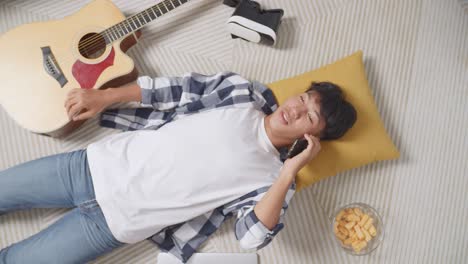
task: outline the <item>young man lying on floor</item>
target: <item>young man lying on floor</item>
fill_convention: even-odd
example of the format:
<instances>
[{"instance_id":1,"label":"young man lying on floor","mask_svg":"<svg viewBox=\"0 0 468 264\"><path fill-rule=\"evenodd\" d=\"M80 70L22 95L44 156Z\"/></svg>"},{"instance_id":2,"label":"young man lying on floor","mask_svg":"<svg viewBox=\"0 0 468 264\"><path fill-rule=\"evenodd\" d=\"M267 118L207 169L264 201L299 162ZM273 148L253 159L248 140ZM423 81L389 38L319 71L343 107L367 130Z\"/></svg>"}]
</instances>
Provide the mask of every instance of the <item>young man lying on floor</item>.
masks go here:
<instances>
[{"instance_id":1,"label":"young man lying on floor","mask_svg":"<svg viewBox=\"0 0 468 264\"><path fill-rule=\"evenodd\" d=\"M356 111L343 97L340 88L331 83L314 83L308 91L289 98L284 104L278 107L272 91L259 82L250 82L231 71L209 76L193 73L180 77L139 77L136 82L117 88L98 90L73 89L68 95L65 106L70 117L76 120L90 118L117 102L139 101L143 107L131 109L108 109L100 115L100 126L123 129L125 132L110 135L91 144L85 149L45 157L18 165L0 172L0 213L29 208L74 208L58 221L34 236L0 250L0 263L84 263L125 244L135 243L149 238L164 251L168 251L185 262L208 237L215 232L227 217L236 214L235 235L243 249L259 249L267 245L284 226L283 217L295 190L295 176L320 150L319 139L326 140L340 138L356 121ZM294 158L284 159L288 148L297 138L307 138L309 146Z\"/></svg>"}]
</instances>

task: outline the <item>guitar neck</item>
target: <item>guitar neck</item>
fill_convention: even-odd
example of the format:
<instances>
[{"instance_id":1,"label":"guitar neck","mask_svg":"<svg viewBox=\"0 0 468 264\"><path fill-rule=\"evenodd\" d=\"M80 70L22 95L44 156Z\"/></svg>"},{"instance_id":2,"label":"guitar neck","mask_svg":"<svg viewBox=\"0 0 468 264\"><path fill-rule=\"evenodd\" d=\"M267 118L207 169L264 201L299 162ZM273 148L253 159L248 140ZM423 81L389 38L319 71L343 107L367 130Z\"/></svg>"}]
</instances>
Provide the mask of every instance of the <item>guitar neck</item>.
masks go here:
<instances>
[{"instance_id":1,"label":"guitar neck","mask_svg":"<svg viewBox=\"0 0 468 264\"><path fill-rule=\"evenodd\" d=\"M107 29L100 33L104 38L107 44L111 43L128 35L131 34L157 18L172 10L189 1L190 0L165 0L141 12L136 14L117 24Z\"/></svg>"}]
</instances>

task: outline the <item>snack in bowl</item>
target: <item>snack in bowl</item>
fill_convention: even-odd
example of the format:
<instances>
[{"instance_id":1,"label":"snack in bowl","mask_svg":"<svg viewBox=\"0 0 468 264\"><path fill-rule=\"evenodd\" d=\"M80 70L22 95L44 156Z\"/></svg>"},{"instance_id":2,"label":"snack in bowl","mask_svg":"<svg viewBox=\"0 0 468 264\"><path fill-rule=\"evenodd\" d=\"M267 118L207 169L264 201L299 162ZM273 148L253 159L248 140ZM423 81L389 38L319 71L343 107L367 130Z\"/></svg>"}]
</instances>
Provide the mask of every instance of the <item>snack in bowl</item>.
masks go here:
<instances>
[{"instance_id":1,"label":"snack in bowl","mask_svg":"<svg viewBox=\"0 0 468 264\"><path fill-rule=\"evenodd\" d=\"M356 255L363 255L369 253L376 248L383 238L383 232L382 223L378 214L373 208L365 204L359 203L354 203L342 207L336 211L332 219L333 231L334 235L342 248L349 253Z\"/></svg>"}]
</instances>

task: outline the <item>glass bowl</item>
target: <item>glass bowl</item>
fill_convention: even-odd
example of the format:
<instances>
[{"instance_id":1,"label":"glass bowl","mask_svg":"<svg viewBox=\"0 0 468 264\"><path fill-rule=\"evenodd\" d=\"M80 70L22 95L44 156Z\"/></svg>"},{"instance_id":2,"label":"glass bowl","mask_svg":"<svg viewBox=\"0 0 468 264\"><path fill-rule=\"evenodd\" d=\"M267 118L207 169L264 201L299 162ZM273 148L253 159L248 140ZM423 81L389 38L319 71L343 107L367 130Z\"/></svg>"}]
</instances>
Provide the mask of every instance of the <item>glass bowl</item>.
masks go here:
<instances>
[{"instance_id":1,"label":"glass bowl","mask_svg":"<svg viewBox=\"0 0 468 264\"><path fill-rule=\"evenodd\" d=\"M373 251L380 245L383 240L384 236L384 227L380 216L375 209L368 205L363 203L351 203L340 207L334 211L330 218L331 226L330 230L336 245L341 248L347 253L354 255L360 256L369 254ZM373 224L376 230L376 236L371 239L366 246L359 252L354 251L351 245L347 245L343 244L339 238L335 235L334 228L335 219L339 212L345 209L350 208L356 208L354 207L360 208L364 214L367 214L374 219Z\"/></svg>"}]
</instances>

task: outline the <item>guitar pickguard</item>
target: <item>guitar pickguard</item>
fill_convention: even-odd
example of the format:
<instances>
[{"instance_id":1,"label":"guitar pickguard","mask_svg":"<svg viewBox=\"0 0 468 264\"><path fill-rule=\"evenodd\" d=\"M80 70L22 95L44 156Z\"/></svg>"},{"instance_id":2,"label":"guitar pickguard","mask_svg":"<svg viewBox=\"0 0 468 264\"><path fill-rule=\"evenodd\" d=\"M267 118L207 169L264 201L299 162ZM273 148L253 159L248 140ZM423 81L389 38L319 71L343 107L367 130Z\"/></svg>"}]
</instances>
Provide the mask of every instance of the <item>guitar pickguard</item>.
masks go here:
<instances>
[{"instance_id":1,"label":"guitar pickguard","mask_svg":"<svg viewBox=\"0 0 468 264\"><path fill-rule=\"evenodd\" d=\"M94 86L97 80L103 71L110 66L112 66L114 62L115 52L112 46L111 51L106 59L101 62L97 64L87 64L82 62L78 60L73 64L72 69L72 73L75 78L83 89L92 89Z\"/></svg>"}]
</instances>

